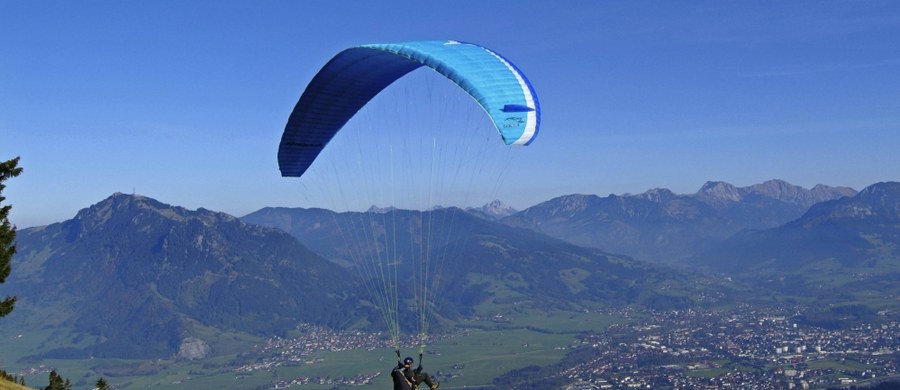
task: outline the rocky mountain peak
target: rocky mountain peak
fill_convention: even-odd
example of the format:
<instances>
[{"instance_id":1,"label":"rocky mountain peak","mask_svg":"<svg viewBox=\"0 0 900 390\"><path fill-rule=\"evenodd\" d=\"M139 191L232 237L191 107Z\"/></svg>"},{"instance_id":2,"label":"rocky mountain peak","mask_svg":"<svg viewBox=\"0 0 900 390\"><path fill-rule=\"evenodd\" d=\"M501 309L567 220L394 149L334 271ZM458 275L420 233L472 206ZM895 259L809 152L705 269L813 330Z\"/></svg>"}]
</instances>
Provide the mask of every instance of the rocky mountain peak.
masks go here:
<instances>
[{"instance_id":1,"label":"rocky mountain peak","mask_svg":"<svg viewBox=\"0 0 900 390\"><path fill-rule=\"evenodd\" d=\"M818 184L809 191L811 205L817 203L829 200L838 199L844 197L852 197L857 195L857 191L849 187L834 187Z\"/></svg>"},{"instance_id":2,"label":"rocky mountain peak","mask_svg":"<svg viewBox=\"0 0 900 390\"><path fill-rule=\"evenodd\" d=\"M877 200L882 201L893 200L895 203L900 195L900 182L880 182L871 185L865 188L858 194L861 199Z\"/></svg>"},{"instance_id":3,"label":"rocky mountain peak","mask_svg":"<svg viewBox=\"0 0 900 390\"><path fill-rule=\"evenodd\" d=\"M864 189L852 199L857 200L866 204L878 214L893 221L900 219L900 182L881 182L872 185Z\"/></svg>"},{"instance_id":4,"label":"rocky mountain peak","mask_svg":"<svg viewBox=\"0 0 900 390\"><path fill-rule=\"evenodd\" d=\"M561 210L569 213L573 213L583 211L589 207L592 200L598 198L594 195L572 194L574 195L569 195L558 198Z\"/></svg>"},{"instance_id":5,"label":"rocky mountain peak","mask_svg":"<svg viewBox=\"0 0 900 390\"><path fill-rule=\"evenodd\" d=\"M514 214L518 211L499 200L494 200L478 208L470 207L465 210L469 212L490 219L500 219Z\"/></svg>"},{"instance_id":6,"label":"rocky mountain peak","mask_svg":"<svg viewBox=\"0 0 900 390\"><path fill-rule=\"evenodd\" d=\"M825 223L831 223L836 220L869 220L871 224L893 224L900 219L900 182L883 182L868 186L853 197L845 197L829 202L824 202L814 205L799 222L807 226Z\"/></svg>"},{"instance_id":7,"label":"rocky mountain peak","mask_svg":"<svg viewBox=\"0 0 900 390\"><path fill-rule=\"evenodd\" d=\"M494 200L481 207L482 211L489 214L500 217L503 217L514 214L517 210L509 206L503 202L499 200Z\"/></svg>"},{"instance_id":8,"label":"rocky mountain peak","mask_svg":"<svg viewBox=\"0 0 900 390\"><path fill-rule=\"evenodd\" d=\"M700 197L721 202L739 202L743 197L741 191L736 187L728 183L719 181L707 181L696 194Z\"/></svg>"},{"instance_id":9,"label":"rocky mountain peak","mask_svg":"<svg viewBox=\"0 0 900 390\"><path fill-rule=\"evenodd\" d=\"M182 207L169 205L148 197L132 194L117 193L87 208L80 210L73 219L67 222L70 227L77 227L80 236L84 232L108 230L110 231L126 229L130 227L157 225L165 220L171 223L182 224L188 222L199 223L207 227L224 222L232 222L243 223L235 217L221 212L215 212L202 208L192 211Z\"/></svg>"},{"instance_id":10,"label":"rocky mountain peak","mask_svg":"<svg viewBox=\"0 0 900 390\"><path fill-rule=\"evenodd\" d=\"M814 204L847 196L852 196L856 194L855 190L845 187L831 187L819 184L810 191L800 186L793 185L782 180L775 179L767 181L761 184L754 185L747 188L750 192L755 193L784 202L801 205L805 207L811 206Z\"/></svg>"},{"instance_id":11,"label":"rocky mountain peak","mask_svg":"<svg viewBox=\"0 0 900 390\"><path fill-rule=\"evenodd\" d=\"M674 199L678 196L669 189L661 188L654 188L656 189L651 189L641 194L635 196L636 198L643 199L658 203L663 203Z\"/></svg>"},{"instance_id":12,"label":"rocky mountain peak","mask_svg":"<svg viewBox=\"0 0 900 390\"><path fill-rule=\"evenodd\" d=\"M396 208L391 206L385 207L379 207L375 205L372 205L366 212L368 213L383 214L387 213L391 211L396 210Z\"/></svg>"},{"instance_id":13,"label":"rocky mountain peak","mask_svg":"<svg viewBox=\"0 0 900 390\"><path fill-rule=\"evenodd\" d=\"M116 217L126 213L130 215L149 210L155 212L163 208L161 204L152 199L137 195L130 195L117 192L105 199L97 203L79 211L74 219L80 223L83 230L93 229L107 224Z\"/></svg>"},{"instance_id":14,"label":"rocky mountain peak","mask_svg":"<svg viewBox=\"0 0 900 390\"><path fill-rule=\"evenodd\" d=\"M772 179L759 184L751 185L749 188L750 191L762 194L769 197L777 199L790 198L796 198L806 191L804 188L791 184L779 179Z\"/></svg>"},{"instance_id":15,"label":"rocky mountain peak","mask_svg":"<svg viewBox=\"0 0 900 390\"><path fill-rule=\"evenodd\" d=\"M779 179L773 179L759 184L755 184L747 187L736 187L728 183L712 181L705 183L695 196L703 201L720 206L744 201L749 196L755 195L806 208L818 203L843 197L856 195L856 191L847 187L831 187L823 185L817 185L812 191Z\"/></svg>"}]
</instances>

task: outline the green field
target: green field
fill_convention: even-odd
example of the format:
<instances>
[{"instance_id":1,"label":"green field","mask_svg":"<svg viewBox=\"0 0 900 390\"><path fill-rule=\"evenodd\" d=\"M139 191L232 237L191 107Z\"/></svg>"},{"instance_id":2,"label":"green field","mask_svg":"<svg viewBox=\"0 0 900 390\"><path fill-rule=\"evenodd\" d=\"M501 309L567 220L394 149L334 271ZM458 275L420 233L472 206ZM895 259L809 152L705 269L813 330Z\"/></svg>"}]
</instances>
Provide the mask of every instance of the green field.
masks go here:
<instances>
[{"instance_id":1,"label":"green field","mask_svg":"<svg viewBox=\"0 0 900 390\"><path fill-rule=\"evenodd\" d=\"M859 362L847 359L821 359L808 362L808 367L811 369L831 369L845 371L863 371L871 367Z\"/></svg>"},{"instance_id":2,"label":"green field","mask_svg":"<svg viewBox=\"0 0 900 390\"><path fill-rule=\"evenodd\" d=\"M200 328L201 337L213 344L215 356L195 361L176 361L169 359L148 361L107 359L18 361L23 357L64 345L84 345L71 342L73 337L49 330L28 332L20 337L3 332L3 368L11 372L40 365L55 369L79 388L88 388L102 376L119 388L138 389L148 388L165 389L227 388L236 389L270 388L274 382L299 377L327 377L336 378L381 373L370 385L354 387L364 389L381 389L390 387L389 371L396 363L395 351L388 348L370 350L360 349L337 352L318 351L301 363L245 373L235 372L235 359L246 361L248 357L239 354L253 350L264 339ZM622 319L594 313L556 311L548 312L514 311L500 320L472 320L459 323L459 333L436 341L427 347L424 362L426 371L439 375L447 388L490 384L493 379L507 371L532 365L548 365L558 362L568 351L578 332L592 329L599 331ZM27 384L34 387L46 385L46 372L26 377ZM293 388L312 389L332 389L334 384L309 384ZM141 370L145 375L115 376L120 373ZM403 355L417 356L418 350L403 350ZM48 337L58 342L47 343Z\"/></svg>"}]
</instances>

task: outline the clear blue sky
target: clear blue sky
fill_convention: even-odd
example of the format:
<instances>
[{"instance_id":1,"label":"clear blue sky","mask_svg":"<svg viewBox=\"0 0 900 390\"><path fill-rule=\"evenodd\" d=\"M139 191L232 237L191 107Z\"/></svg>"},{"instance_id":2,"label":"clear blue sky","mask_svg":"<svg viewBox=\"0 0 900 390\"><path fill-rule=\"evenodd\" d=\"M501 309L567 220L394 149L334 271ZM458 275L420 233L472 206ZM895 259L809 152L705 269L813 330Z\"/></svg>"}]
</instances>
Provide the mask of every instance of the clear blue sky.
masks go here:
<instances>
[{"instance_id":1,"label":"clear blue sky","mask_svg":"<svg viewBox=\"0 0 900 390\"><path fill-rule=\"evenodd\" d=\"M524 167L528 179L506 184L499 198L520 209L563 194L639 193L656 186L691 194L708 180L723 180L743 187L777 177L808 188L818 183L862 188L875 182L900 179L900 3L894 1L748 2L454 1L447 2L399 1L5 1L0 1L0 160L21 156L24 175L10 181L4 194L13 206L11 220L21 228L61 221L116 192L135 192L187 208L203 207L240 216L266 206L298 207L296 183L279 176L275 156L283 125L307 82L324 63L342 49L360 44L428 39L455 39L478 43L502 53L527 73L541 100L543 115L541 134L530 148Z\"/></svg>"}]
</instances>

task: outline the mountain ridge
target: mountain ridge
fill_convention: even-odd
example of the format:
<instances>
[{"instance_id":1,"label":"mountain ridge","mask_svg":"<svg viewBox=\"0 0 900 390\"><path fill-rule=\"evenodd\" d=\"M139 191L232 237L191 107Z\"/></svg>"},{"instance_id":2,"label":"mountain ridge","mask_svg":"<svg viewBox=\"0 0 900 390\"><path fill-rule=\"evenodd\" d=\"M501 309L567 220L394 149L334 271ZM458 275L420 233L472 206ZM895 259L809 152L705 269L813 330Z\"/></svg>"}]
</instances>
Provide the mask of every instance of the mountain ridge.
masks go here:
<instances>
[{"instance_id":1,"label":"mountain ridge","mask_svg":"<svg viewBox=\"0 0 900 390\"><path fill-rule=\"evenodd\" d=\"M386 209L365 213L338 213L322 209L264 208L240 218L202 208L193 211L143 196L117 193L78 212L72 220L20 230L14 276L1 289L18 292L21 304L17 312L28 315L34 306L57 301L57 321L48 325L69 327L74 332L96 339L95 345L62 347L49 354L56 357L140 357L173 355L187 339L196 340L195 326L269 334L282 332L302 321L338 327L349 326L348 321L377 322L358 285L346 252L341 252L340 230L333 223L345 218L378 216L373 226L385 233L388 217L405 226L421 226L429 217L457 223L449 237L455 244L442 246L448 258L446 305L439 321L470 315L481 305L604 305L631 304L667 308L697 304L667 290L689 291L693 276L618 255L615 249L574 245L570 240L604 238L620 244L642 246L648 242L675 252L681 244L708 253L740 259L733 251L751 248L777 248L794 258L784 266L811 269L804 262L810 258L833 272L859 265L872 271L865 281L873 286L890 286L895 280L897 233L900 183L876 183L849 197L841 196L848 190L821 185L805 191L834 198L816 204L791 221L766 229L747 228L762 218L786 218L784 211L795 212L810 197L781 181L751 190L711 181L699 191L718 200L713 203L658 187L637 195L565 195L497 220L452 207L425 211ZM800 243L822 241L821 236L807 234L814 229L827 229L826 242L807 255L795 247ZM790 279L765 277L773 291L789 291ZM556 226L575 226L581 229L563 238L546 234ZM760 275L773 275L762 266L740 261L737 266ZM421 238L403 228L396 238L405 243L421 242ZM755 220L739 220L741 215L760 208ZM262 216L270 227L258 226L250 215ZM399 261L410 261L416 254L402 252ZM798 283L813 292L824 290ZM858 290L867 286L844 284Z\"/></svg>"},{"instance_id":2,"label":"mountain ridge","mask_svg":"<svg viewBox=\"0 0 900 390\"><path fill-rule=\"evenodd\" d=\"M878 257L886 259L900 259L900 250L895 249L900 245L900 182L880 182L867 187L852 197L845 197L816 204L799 218L781 226L763 230L747 230L739 233L695 258L695 263L708 266L717 271L735 271L748 269L772 273L777 269L814 267L821 262L832 260L850 267L868 263L874 264Z\"/></svg>"},{"instance_id":3,"label":"mountain ridge","mask_svg":"<svg viewBox=\"0 0 900 390\"><path fill-rule=\"evenodd\" d=\"M351 270L360 267L348 251L338 249L358 245L354 242L346 243L346 237L370 237L371 244L353 252L360 253L378 248L380 242L395 242L398 251L390 255L403 265L416 257L421 247L430 247L441 254L434 258L453 266L444 268L442 278L455 287L447 292L447 301L461 307L480 302L471 297L486 297L488 290L498 288L517 296L535 295L528 299L552 298L558 300L613 304L626 302L637 303L647 301L634 290L642 287L655 294L655 288L640 279L639 274L649 280L666 279L665 271L650 270L646 264L596 249L585 248L535 232L506 225L478 216L457 208L447 208L429 211L396 210L372 220L362 213L350 212L338 213L321 209L285 208L264 208L241 218L247 222L284 229L313 250ZM601 285L615 284L632 279L631 286L620 286L623 294L594 291ZM428 245L418 246L422 241L418 231L440 238ZM454 222L426 229L429 220ZM363 253L362 258L378 258L376 253ZM672 279L684 280L682 276L673 271ZM361 228L367 232L351 233ZM411 226L422 226L421 230Z\"/></svg>"},{"instance_id":4,"label":"mountain ridge","mask_svg":"<svg viewBox=\"0 0 900 390\"><path fill-rule=\"evenodd\" d=\"M16 290L23 303L18 309L27 312L40 302L61 302L79 307L79 311L62 313L60 325L66 325L82 334L93 335L102 341L88 349L71 348L58 350L57 356L153 357L174 354L186 336L192 336L194 324L255 333L282 333L302 322L339 325L343 319L326 309L337 307L350 311L345 295L356 288L331 263L305 248L284 232L245 223L227 214L201 209L194 211L162 203L151 198L118 193L81 211L70 220L42 227L20 230L18 239L17 270L8 282L10 290ZM290 283L294 278L305 281L303 287Z\"/></svg>"},{"instance_id":5,"label":"mountain ridge","mask_svg":"<svg viewBox=\"0 0 900 390\"><path fill-rule=\"evenodd\" d=\"M653 188L641 194L610 195L606 197L578 194L560 196L528 208L501 220L509 225L531 229L578 245L602 249L631 256L654 263L677 265L698 252L744 229L768 228L789 222L803 214L811 203L853 195L857 192L847 187L834 187L818 185L811 191L778 179L745 187L737 187L726 182L708 181L694 194L676 194L665 188Z\"/></svg>"},{"instance_id":6,"label":"mountain ridge","mask_svg":"<svg viewBox=\"0 0 900 390\"><path fill-rule=\"evenodd\" d=\"M900 231L900 182L880 182L867 187L852 197L845 197L819 203L813 206L800 218L778 227L762 230L745 230L689 259L694 266L733 276L735 280L750 283L765 291L781 295L783 299L808 303L814 308L804 319L817 326L841 327L854 322L873 321L879 316L900 312Z\"/></svg>"}]
</instances>

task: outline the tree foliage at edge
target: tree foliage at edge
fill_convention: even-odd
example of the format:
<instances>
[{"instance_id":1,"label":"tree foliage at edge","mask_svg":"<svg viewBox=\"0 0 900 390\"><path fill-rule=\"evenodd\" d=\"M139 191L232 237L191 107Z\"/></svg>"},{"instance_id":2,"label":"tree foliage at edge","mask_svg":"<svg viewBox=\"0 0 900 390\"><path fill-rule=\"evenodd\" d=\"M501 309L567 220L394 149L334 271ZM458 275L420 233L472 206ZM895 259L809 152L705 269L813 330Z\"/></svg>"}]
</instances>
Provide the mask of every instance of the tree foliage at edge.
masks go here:
<instances>
[{"instance_id":1,"label":"tree foliage at edge","mask_svg":"<svg viewBox=\"0 0 900 390\"><path fill-rule=\"evenodd\" d=\"M16 232L16 227L9 222L8 215L11 209L11 205L1 205L6 198L2 196L2 192L5 187L3 183L8 179L18 176L22 172L22 168L18 167L19 156L17 158L0 163L0 206L0 238L0 283L4 282L11 272L11 261L12 257L16 252L15 240ZM11 296L0 301L0 318L8 315L13 309L16 300L16 296Z\"/></svg>"}]
</instances>

